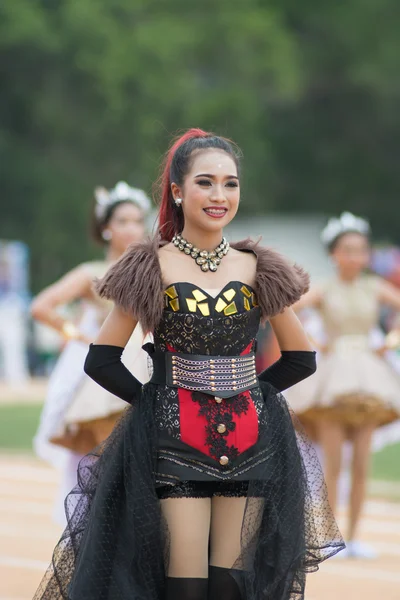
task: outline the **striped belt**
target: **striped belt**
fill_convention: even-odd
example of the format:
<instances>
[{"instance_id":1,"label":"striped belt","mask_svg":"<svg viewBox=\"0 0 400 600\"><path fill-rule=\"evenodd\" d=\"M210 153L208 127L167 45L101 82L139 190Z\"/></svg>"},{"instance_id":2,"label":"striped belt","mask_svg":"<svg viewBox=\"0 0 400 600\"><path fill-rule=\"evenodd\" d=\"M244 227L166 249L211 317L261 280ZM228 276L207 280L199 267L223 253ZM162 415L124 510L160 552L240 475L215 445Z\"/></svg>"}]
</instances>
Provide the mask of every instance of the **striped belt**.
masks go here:
<instances>
[{"instance_id":1,"label":"striped belt","mask_svg":"<svg viewBox=\"0 0 400 600\"><path fill-rule=\"evenodd\" d=\"M197 355L172 352L155 352L151 354L154 369L151 382L195 391L199 391L224 398L228 398L258 385L255 363L255 356L254 352L238 356L219 356Z\"/></svg>"}]
</instances>

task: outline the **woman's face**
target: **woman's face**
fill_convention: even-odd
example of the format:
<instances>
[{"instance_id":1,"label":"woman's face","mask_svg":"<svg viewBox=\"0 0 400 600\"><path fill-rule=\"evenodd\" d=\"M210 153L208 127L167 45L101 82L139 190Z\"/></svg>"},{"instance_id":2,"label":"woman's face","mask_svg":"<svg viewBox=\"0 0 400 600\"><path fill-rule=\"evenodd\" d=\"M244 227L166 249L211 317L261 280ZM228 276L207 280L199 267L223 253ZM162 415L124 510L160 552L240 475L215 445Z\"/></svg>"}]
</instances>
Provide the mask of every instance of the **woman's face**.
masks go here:
<instances>
[{"instance_id":1,"label":"woman's face","mask_svg":"<svg viewBox=\"0 0 400 600\"><path fill-rule=\"evenodd\" d=\"M109 232L111 237L110 244L116 251L123 252L131 243L141 241L145 234L145 222L142 210L134 204L130 202L123 202L116 207L106 227Z\"/></svg>"},{"instance_id":2,"label":"woman's face","mask_svg":"<svg viewBox=\"0 0 400 600\"><path fill-rule=\"evenodd\" d=\"M368 266L370 258L370 248L368 240L365 236L357 233L347 233L340 237L331 253L331 255L338 269L348 276L356 276L359 274Z\"/></svg>"},{"instance_id":3,"label":"woman's face","mask_svg":"<svg viewBox=\"0 0 400 600\"><path fill-rule=\"evenodd\" d=\"M182 206L185 222L185 227L196 228L209 232L219 230L226 226L234 217L237 213L240 195L239 179L236 164L229 154L223 151L211 149L195 153L190 169L185 178L182 188L172 183L172 191L174 198L181 197L183 201Z\"/></svg>"}]
</instances>

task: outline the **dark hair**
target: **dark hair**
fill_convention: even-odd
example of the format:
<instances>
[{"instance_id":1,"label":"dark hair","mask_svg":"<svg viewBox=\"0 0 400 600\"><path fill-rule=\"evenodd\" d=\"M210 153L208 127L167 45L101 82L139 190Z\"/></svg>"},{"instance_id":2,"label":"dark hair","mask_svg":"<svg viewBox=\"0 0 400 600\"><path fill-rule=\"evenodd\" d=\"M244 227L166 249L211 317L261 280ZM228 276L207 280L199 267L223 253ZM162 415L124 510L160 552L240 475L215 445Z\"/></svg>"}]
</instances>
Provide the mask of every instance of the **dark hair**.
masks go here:
<instances>
[{"instance_id":1,"label":"dark hair","mask_svg":"<svg viewBox=\"0 0 400 600\"><path fill-rule=\"evenodd\" d=\"M120 205L125 204L132 204L137 205L129 200L122 199L115 202L109 205L106 209L103 217L100 220L96 215L95 211L96 203L96 199L94 199L91 216L90 223L90 233L93 240L101 245L105 246L107 243L102 236L104 229L106 229L108 224L112 218L116 210Z\"/></svg>"},{"instance_id":2,"label":"dark hair","mask_svg":"<svg viewBox=\"0 0 400 600\"><path fill-rule=\"evenodd\" d=\"M354 230L350 229L342 232L335 237L326 247L328 254L332 254L335 250L340 241L344 237L349 234L356 234L366 239L367 242L370 243L370 235L367 234L355 229Z\"/></svg>"},{"instance_id":3,"label":"dark hair","mask_svg":"<svg viewBox=\"0 0 400 600\"><path fill-rule=\"evenodd\" d=\"M162 171L158 184L160 200L159 221L159 232L162 240L171 241L174 234L183 230L184 220L182 209L176 206L171 191L171 183L175 183L180 186L183 184L184 179L190 168L193 152L212 149L222 150L231 156L239 171L241 153L238 147L228 139L196 128L192 128L175 140L168 151L163 162Z\"/></svg>"}]
</instances>

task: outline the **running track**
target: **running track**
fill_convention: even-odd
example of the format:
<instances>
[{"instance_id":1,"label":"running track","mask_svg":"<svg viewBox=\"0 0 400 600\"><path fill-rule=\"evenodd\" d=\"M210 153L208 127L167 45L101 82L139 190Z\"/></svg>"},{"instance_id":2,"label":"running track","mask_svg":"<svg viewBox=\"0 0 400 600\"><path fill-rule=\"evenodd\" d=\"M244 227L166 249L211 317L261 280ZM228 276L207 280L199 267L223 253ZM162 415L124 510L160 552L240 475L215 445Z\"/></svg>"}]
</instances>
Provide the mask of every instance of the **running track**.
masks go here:
<instances>
[{"instance_id":1,"label":"running track","mask_svg":"<svg viewBox=\"0 0 400 600\"><path fill-rule=\"evenodd\" d=\"M51 517L57 486L57 473L33 458L9 456L2 454L0 458L0 600L31 600L42 575L50 560L52 549L60 534L60 528L52 522ZM378 501L369 501L361 529L361 539L371 543L380 552L380 559L372 561L330 560L322 566L319 572L308 577L306 600L400 600L400 504Z\"/></svg>"}]
</instances>

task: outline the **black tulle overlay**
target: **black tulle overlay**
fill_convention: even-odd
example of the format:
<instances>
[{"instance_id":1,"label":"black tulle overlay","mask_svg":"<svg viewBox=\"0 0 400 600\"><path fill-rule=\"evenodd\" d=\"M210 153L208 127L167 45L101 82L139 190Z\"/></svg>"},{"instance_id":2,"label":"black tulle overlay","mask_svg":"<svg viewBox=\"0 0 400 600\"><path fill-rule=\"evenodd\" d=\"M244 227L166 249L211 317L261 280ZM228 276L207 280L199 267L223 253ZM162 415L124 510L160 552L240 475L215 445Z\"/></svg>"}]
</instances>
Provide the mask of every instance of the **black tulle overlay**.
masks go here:
<instances>
[{"instance_id":1,"label":"black tulle overlay","mask_svg":"<svg viewBox=\"0 0 400 600\"><path fill-rule=\"evenodd\" d=\"M155 471L157 460L157 431L154 416L155 389L148 383L141 398L134 408L130 408L106 443L81 461L79 469L79 483L66 499L67 526L55 550L52 563L35 596L35 600L159 600L163 598L165 575L168 565L168 533L160 511L160 503L156 492ZM328 504L322 472L313 447L304 435L292 426L292 416L283 397L266 384L261 384L266 401L264 411L268 426L263 432L264 441L273 451L267 454L258 478L249 482L246 507L242 530L242 552L231 569L242 590L244 600L299 600L304 598L305 575L318 569L318 564L343 549L343 542Z\"/></svg>"},{"instance_id":2,"label":"black tulle overlay","mask_svg":"<svg viewBox=\"0 0 400 600\"><path fill-rule=\"evenodd\" d=\"M306 574L318 569L319 563L340 551L344 545L328 503L322 471L314 449L297 424L293 426L293 416L283 396L268 383L262 382L245 397L233 396L219 405L229 433L244 419L256 419L258 430L255 443L237 453L231 452L228 466L221 466L217 459L219 450L226 452L226 436L217 441L204 434L210 452L202 452L184 441L181 435L179 394L176 389L149 383L143 386L141 395L126 412L107 441L81 461L77 486L66 499L67 526L54 552L52 562L33 600L163 600L169 557L169 531L161 513L161 498L186 496L203 497L210 493L247 496L242 526L240 554L231 566L231 573L239 585L243 600L303 600ZM198 354L236 355L254 341L260 318L259 309L255 307L238 315L208 317L165 311L165 317L154 334L156 349L165 351L172 344L176 351ZM214 422L215 397L192 396L194 410L199 416L199 427Z\"/></svg>"}]
</instances>

